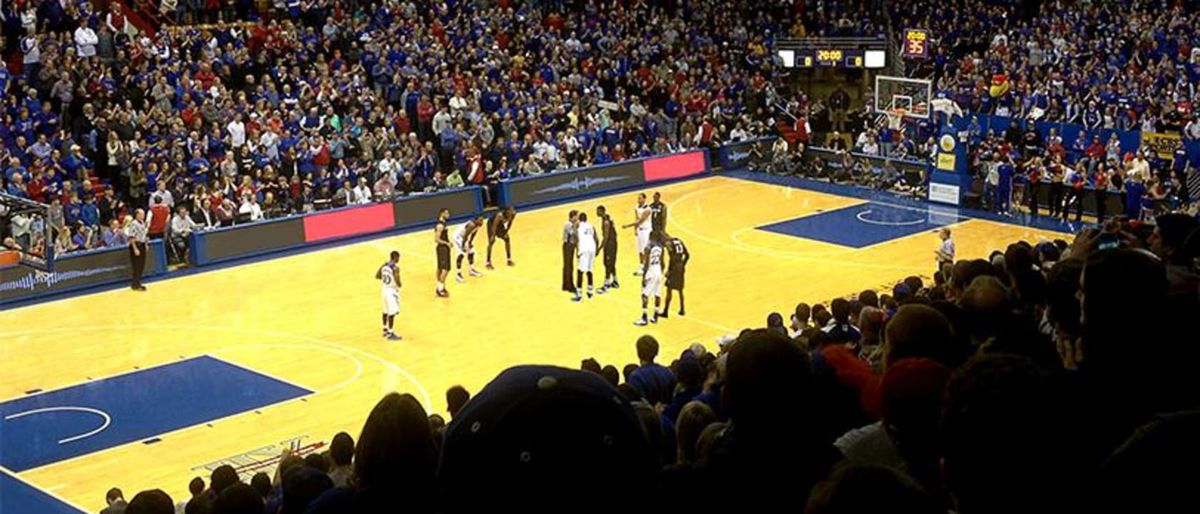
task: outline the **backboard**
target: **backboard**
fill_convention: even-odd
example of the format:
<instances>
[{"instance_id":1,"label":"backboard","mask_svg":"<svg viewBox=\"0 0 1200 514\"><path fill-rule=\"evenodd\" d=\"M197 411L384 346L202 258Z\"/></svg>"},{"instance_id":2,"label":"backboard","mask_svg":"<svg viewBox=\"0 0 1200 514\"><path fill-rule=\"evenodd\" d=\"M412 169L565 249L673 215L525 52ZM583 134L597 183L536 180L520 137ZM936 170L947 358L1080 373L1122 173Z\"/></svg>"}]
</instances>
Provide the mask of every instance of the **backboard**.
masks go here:
<instances>
[{"instance_id":1,"label":"backboard","mask_svg":"<svg viewBox=\"0 0 1200 514\"><path fill-rule=\"evenodd\" d=\"M874 108L876 113L883 114L902 112L903 116L909 118L928 119L931 114L932 80L915 79L882 75L877 75L875 79Z\"/></svg>"},{"instance_id":2,"label":"backboard","mask_svg":"<svg viewBox=\"0 0 1200 514\"><path fill-rule=\"evenodd\" d=\"M19 256L19 263L46 272L53 272L54 258L54 233L49 218L49 206L31 200L0 193L0 251L15 251Z\"/></svg>"}]
</instances>

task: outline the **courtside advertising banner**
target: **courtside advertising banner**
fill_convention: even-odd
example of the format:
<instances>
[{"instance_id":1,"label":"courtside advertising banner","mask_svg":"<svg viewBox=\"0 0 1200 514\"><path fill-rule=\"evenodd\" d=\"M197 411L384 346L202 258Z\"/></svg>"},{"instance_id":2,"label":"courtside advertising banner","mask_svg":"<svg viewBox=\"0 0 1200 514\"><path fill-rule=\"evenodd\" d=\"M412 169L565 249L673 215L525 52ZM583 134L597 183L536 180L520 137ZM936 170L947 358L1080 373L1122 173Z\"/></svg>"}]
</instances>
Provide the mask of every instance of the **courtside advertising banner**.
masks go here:
<instances>
[{"instance_id":1,"label":"courtside advertising banner","mask_svg":"<svg viewBox=\"0 0 1200 514\"><path fill-rule=\"evenodd\" d=\"M439 211L444 208L449 209L451 218L458 218L483 211L482 189L478 187L470 187L462 189L438 193L412 195L393 202L394 226L398 228L406 228L435 222Z\"/></svg>"},{"instance_id":2,"label":"courtside advertising banner","mask_svg":"<svg viewBox=\"0 0 1200 514\"><path fill-rule=\"evenodd\" d=\"M260 222L201 232L194 232L191 237L191 248L190 257L194 265L201 265L265 253L305 243L305 230L303 217L295 217Z\"/></svg>"},{"instance_id":3,"label":"courtside advertising banner","mask_svg":"<svg viewBox=\"0 0 1200 514\"><path fill-rule=\"evenodd\" d=\"M718 163L721 169L725 171L736 170L746 168L752 165L751 158L753 149L757 146L764 162L771 162L774 138L761 138L754 140L746 141L723 146L718 151Z\"/></svg>"},{"instance_id":4,"label":"courtside advertising banner","mask_svg":"<svg viewBox=\"0 0 1200 514\"><path fill-rule=\"evenodd\" d=\"M527 206L597 194L640 186L645 183L642 162L632 161L597 167L539 175L507 181L501 184L500 200L504 206Z\"/></svg>"},{"instance_id":5,"label":"courtside advertising banner","mask_svg":"<svg viewBox=\"0 0 1200 514\"><path fill-rule=\"evenodd\" d=\"M131 277L130 264L130 253L127 246L91 251L57 257L53 272L45 273L27 266L14 265L0 268L0 307L12 302L57 293L129 281ZM163 241L150 241L144 277L151 277L165 272L165 255Z\"/></svg>"}]
</instances>

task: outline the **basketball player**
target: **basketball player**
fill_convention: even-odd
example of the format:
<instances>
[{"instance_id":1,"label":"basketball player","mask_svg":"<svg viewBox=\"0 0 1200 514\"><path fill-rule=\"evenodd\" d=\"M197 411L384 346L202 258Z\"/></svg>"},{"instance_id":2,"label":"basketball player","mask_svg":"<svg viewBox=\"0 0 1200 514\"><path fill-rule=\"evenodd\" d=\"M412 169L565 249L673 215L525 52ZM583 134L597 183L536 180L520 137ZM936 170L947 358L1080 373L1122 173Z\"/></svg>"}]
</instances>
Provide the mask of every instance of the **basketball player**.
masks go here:
<instances>
[{"instance_id":1,"label":"basketball player","mask_svg":"<svg viewBox=\"0 0 1200 514\"><path fill-rule=\"evenodd\" d=\"M458 253L456 261L456 280L461 283L465 281L462 272L462 265L465 256L469 263L469 274L473 277L480 277L483 275L474 268L474 240L477 233L484 223L484 218L481 214L477 216L458 229L453 236L454 243Z\"/></svg>"},{"instance_id":2,"label":"basketball player","mask_svg":"<svg viewBox=\"0 0 1200 514\"><path fill-rule=\"evenodd\" d=\"M668 318L672 297L672 291L678 291L680 304L679 316L685 316L684 285L685 268L690 259L690 254L682 241L678 238L669 236L662 232L656 232L660 235L660 239L665 241L665 245L670 258L666 278L666 297L663 309L658 317Z\"/></svg>"},{"instance_id":3,"label":"basketball player","mask_svg":"<svg viewBox=\"0 0 1200 514\"><path fill-rule=\"evenodd\" d=\"M593 298L593 267L599 243L599 238L593 226L587 222L587 213L579 213L578 218L577 229L578 251L578 264L576 274L576 289L573 301L578 302L582 299L583 279L586 273L587 281L587 298Z\"/></svg>"},{"instance_id":4,"label":"basketball player","mask_svg":"<svg viewBox=\"0 0 1200 514\"><path fill-rule=\"evenodd\" d=\"M642 317L633 323L638 326L644 326L650 323L656 323L658 311L661 301L661 292L664 280L663 273L664 260L661 234L657 234L648 241L644 254L642 275L643 279L642 302ZM653 316L648 318L648 305L650 297L654 297L654 311L649 311Z\"/></svg>"},{"instance_id":5,"label":"basketball player","mask_svg":"<svg viewBox=\"0 0 1200 514\"><path fill-rule=\"evenodd\" d=\"M603 252L603 259L605 270L604 285L597 290L597 294L604 294L608 288L616 289L620 287L617 280L616 265L618 243L617 239L616 226L611 217L607 214L605 206L598 206L597 215L601 220L601 226L602 242L599 249Z\"/></svg>"},{"instance_id":6,"label":"basketball player","mask_svg":"<svg viewBox=\"0 0 1200 514\"><path fill-rule=\"evenodd\" d=\"M514 208L511 207L497 212L488 220L487 226L488 234L488 244L486 268L490 270L494 269L492 262L492 252L493 246L497 239L504 240L507 262L508 267L514 266L514 261L512 260L511 245L509 234L516 213Z\"/></svg>"},{"instance_id":7,"label":"basketball player","mask_svg":"<svg viewBox=\"0 0 1200 514\"><path fill-rule=\"evenodd\" d=\"M435 226L435 240L437 259L437 287L436 292L437 296L444 298L450 296L445 287L445 281L451 267L449 234L446 224L450 214L450 210L444 208L439 211L437 224Z\"/></svg>"},{"instance_id":8,"label":"basketball player","mask_svg":"<svg viewBox=\"0 0 1200 514\"><path fill-rule=\"evenodd\" d=\"M652 232L659 232L666 233L667 219L667 206L661 200L661 194L658 192L653 192L653 201L650 205L651 215L651 228Z\"/></svg>"},{"instance_id":9,"label":"basketball player","mask_svg":"<svg viewBox=\"0 0 1200 514\"><path fill-rule=\"evenodd\" d=\"M383 311L383 335L386 339L397 341L403 339L393 331L394 319L399 312L400 292L401 283L397 265L400 255L399 251L391 251L389 260L382 265L377 272L375 278L381 281L382 287Z\"/></svg>"},{"instance_id":10,"label":"basketball player","mask_svg":"<svg viewBox=\"0 0 1200 514\"><path fill-rule=\"evenodd\" d=\"M650 242L651 228L651 212L650 207L646 205L646 197L645 193L640 193L638 197L638 204L635 208L635 221L629 224L623 225L622 228L626 228L635 227L637 247L641 266L634 273L635 276L641 275L646 265L647 248Z\"/></svg>"}]
</instances>

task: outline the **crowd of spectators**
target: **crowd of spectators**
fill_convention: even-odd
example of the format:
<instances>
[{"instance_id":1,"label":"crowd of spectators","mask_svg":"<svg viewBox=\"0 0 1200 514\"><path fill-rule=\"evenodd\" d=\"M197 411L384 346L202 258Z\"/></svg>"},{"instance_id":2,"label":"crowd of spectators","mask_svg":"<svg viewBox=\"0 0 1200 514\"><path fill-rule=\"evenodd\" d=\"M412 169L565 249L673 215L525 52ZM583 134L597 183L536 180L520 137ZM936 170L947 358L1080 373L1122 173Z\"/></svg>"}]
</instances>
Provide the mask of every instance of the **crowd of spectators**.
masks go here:
<instances>
[{"instance_id":1,"label":"crowd of spectators","mask_svg":"<svg viewBox=\"0 0 1200 514\"><path fill-rule=\"evenodd\" d=\"M619 2L288 2L277 11L272 4L230 5L238 21L163 28L153 38L137 33L115 3L101 11L87 1L32 1L4 4L7 67L0 67L5 121L0 127L3 191L50 204L59 253L122 243L107 234L136 208L148 210L152 234L167 234L177 224L196 230L470 184L487 185L511 178L716 144L765 133L773 73L767 48L774 34L787 29L788 9L745 1L721 3ZM28 248L43 243L29 235L11 239Z\"/></svg>"},{"instance_id":2,"label":"crowd of spectators","mask_svg":"<svg viewBox=\"0 0 1200 514\"><path fill-rule=\"evenodd\" d=\"M1081 221L1085 196L1092 196L1097 223L1103 223L1109 215L1122 215L1135 219L1148 218L1170 211L1191 211L1195 201L1188 186L1188 176L1196 172L1184 149L1179 149L1171 159L1166 159L1147 148L1124 152L1115 133L1105 141L1097 134L1090 137L1082 131L1074 142L1067 142L1052 128L1044 138L1032 125L1023 130L1014 124L1003 135L992 132L985 135L972 123L971 134L971 169L983 185L983 205L998 212L1014 212L1017 205L1028 205L1031 214L1038 214L1039 198L1045 197L1049 214L1067 221L1073 210L1076 222ZM1107 197L1115 195L1120 198L1118 212L1108 212Z\"/></svg>"},{"instance_id":3,"label":"crowd of spectators","mask_svg":"<svg viewBox=\"0 0 1200 514\"><path fill-rule=\"evenodd\" d=\"M935 79L937 88L967 111L1079 124L1090 130L1102 128L1183 133L1192 139L1200 139L1200 35L1193 29L1200 21L1196 2L1188 0L1173 1L1125 0L1111 1L1061 0L1034 2L1026 0L961 0L913 5L892 2L893 25L929 29L932 40L930 59L909 62L909 74Z\"/></svg>"},{"instance_id":4,"label":"crowd of spectators","mask_svg":"<svg viewBox=\"0 0 1200 514\"><path fill-rule=\"evenodd\" d=\"M910 276L886 291L867 290L823 304L798 304L787 321L779 312L767 316L766 327L720 338L712 348L696 342L678 354L666 355L652 335L638 338L623 368L585 358L579 371L549 366L516 366L502 372L474 396L459 385L446 392L445 417L429 413L412 395L389 393L368 414L357 441L344 432L334 436L327 452L304 456L285 454L274 478L261 473L244 484L232 467L223 466L190 484L191 497L177 506L182 512L226 514L413 512L737 512L793 510L814 514L875 512L940 513L1186 512L1197 507L1184 466L1200 456L1194 435L1200 418L1200 379L1190 370L1199 354L1185 323L1200 309L1200 221L1170 213L1148 224L1129 220L1104 231L1086 229L1072 241L1016 242L984 259L940 260L932 279ZM128 514L170 514L174 506L162 491L145 491L126 504L116 489L108 497ZM1119 247L1105 249L1105 235L1118 235Z\"/></svg>"}]
</instances>

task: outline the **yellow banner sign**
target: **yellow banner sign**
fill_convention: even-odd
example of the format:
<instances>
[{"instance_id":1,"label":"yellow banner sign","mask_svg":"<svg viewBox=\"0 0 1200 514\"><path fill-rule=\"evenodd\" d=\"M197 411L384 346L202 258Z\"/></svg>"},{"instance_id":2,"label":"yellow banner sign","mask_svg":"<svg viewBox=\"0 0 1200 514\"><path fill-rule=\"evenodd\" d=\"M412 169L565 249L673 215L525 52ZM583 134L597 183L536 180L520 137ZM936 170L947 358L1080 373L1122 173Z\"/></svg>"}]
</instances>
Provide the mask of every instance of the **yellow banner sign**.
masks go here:
<instances>
[{"instance_id":1,"label":"yellow banner sign","mask_svg":"<svg viewBox=\"0 0 1200 514\"><path fill-rule=\"evenodd\" d=\"M956 165L956 156L953 152L945 153L939 152L937 156L937 169L954 173Z\"/></svg>"},{"instance_id":2,"label":"yellow banner sign","mask_svg":"<svg viewBox=\"0 0 1200 514\"><path fill-rule=\"evenodd\" d=\"M1148 148L1154 152L1159 157L1165 159L1170 159L1174 157L1174 152L1182 146L1182 140L1180 134L1148 132L1143 131L1141 134L1141 143L1144 148Z\"/></svg>"}]
</instances>

